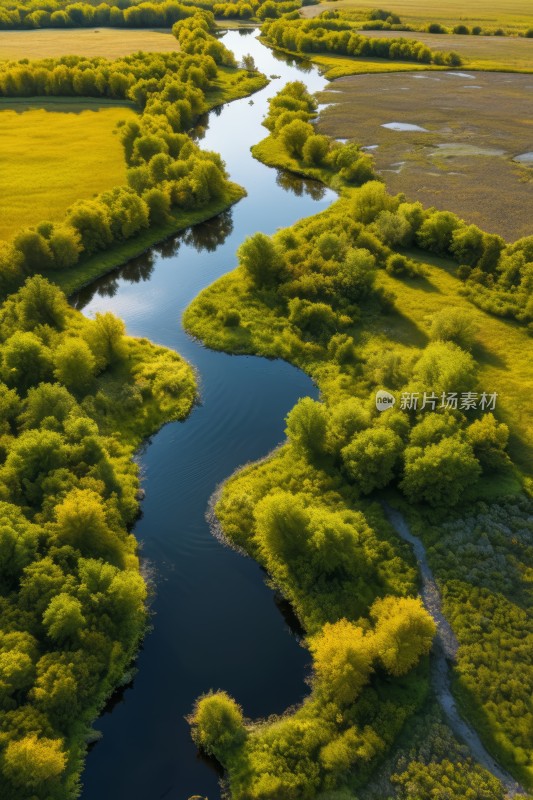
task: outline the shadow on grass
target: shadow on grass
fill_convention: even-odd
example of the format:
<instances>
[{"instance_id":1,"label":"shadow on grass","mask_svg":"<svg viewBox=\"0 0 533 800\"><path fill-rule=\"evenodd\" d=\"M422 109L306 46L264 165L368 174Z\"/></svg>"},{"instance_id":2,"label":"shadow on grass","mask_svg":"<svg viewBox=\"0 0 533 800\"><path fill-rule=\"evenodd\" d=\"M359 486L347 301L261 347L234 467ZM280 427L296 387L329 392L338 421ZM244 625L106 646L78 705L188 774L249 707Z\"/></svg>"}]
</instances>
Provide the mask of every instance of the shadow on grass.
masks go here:
<instances>
[{"instance_id":1,"label":"shadow on grass","mask_svg":"<svg viewBox=\"0 0 533 800\"><path fill-rule=\"evenodd\" d=\"M477 342L474 347L472 353L477 362L482 362L490 366L502 369L507 369L508 365L500 356L493 351L487 348L483 343Z\"/></svg>"},{"instance_id":2,"label":"shadow on grass","mask_svg":"<svg viewBox=\"0 0 533 800\"><path fill-rule=\"evenodd\" d=\"M421 275L413 278L400 278L401 281L413 289L417 289L429 293L437 293L442 294L442 290L437 286L425 275Z\"/></svg>"}]
</instances>

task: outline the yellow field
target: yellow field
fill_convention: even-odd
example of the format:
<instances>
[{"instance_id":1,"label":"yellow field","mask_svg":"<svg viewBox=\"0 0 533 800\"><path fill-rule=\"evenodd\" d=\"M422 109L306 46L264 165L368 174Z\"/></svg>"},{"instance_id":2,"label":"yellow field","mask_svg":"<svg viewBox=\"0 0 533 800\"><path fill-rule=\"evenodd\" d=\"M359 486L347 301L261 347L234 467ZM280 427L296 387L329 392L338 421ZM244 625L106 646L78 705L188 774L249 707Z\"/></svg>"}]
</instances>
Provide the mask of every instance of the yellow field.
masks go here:
<instances>
[{"instance_id":1,"label":"yellow field","mask_svg":"<svg viewBox=\"0 0 533 800\"><path fill-rule=\"evenodd\" d=\"M439 2L434 0L389 0L382 6L401 17L402 22L415 26L421 26L430 21L439 23L447 27L462 23L471 27L477 25L485 29L494 29L501 27L509 31L523 31L533 26L533 9L531 0L467 0L443 0ZM306 16L314 16L327 8L360 11L368 11L372 4L364 0L338 0L334 2L327 2L318 6L307 6L302 13Z\"/></svg>"},{"instance_id":2,"label":"yellow field","mask_svg":"<svg viewBox=\"0 0 533 800\"><path fill-rule=\"evenodd\" d=\"M97 100L76 103L40 102L34 106L4 101L0 105L0 239L10 239L19 228L48 220L60 220L67 207L80 198L88 198L101 191L125 182L126 169L122 147L118 138L113 132L118 120L133 118L136 114L131 108L106 105Z\"/></svg>"},{"instance_id":3,"label":"yellow field","mask_svg":"<svg viewBox=\"0 0 533 800\"><path fill-rule=\"evenodd\" d=\"M2 31L0 38L0 59L8 59L15 60L23 58L37 59L72 54L90 57L104 57L112 59L141 50L148 52L162 52L179 50L178 42L168 31L100 28L102 29L47 29L20 31Z\"/></svg>"}]
</instances>

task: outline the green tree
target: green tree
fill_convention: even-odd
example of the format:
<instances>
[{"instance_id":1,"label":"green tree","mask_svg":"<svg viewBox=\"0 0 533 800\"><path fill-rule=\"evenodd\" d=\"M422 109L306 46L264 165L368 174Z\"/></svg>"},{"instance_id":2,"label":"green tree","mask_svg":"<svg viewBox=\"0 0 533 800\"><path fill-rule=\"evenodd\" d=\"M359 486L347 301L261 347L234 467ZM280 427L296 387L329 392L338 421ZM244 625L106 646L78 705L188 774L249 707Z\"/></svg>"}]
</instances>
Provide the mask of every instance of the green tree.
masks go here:
<instances>
[{"instance_id":1,"label":"green tree","mask_svg":"<svg viewBox=\"0 0 533 800\"><path fill-rule=\"evenodd\" d=\"M339 267L336 279L339 289L343 296L352 301L358 301L366 298L372 293L375 282L376 272L376 266L375 257L366 248L352 248L346 252L345 258Z\"/></svg>"},{"instance_id":2,"label":"green tree","mask_svg":"<svg viewBox=\"0 0 533 800\"><path fill-rule=\"evenodd\" d=\"M473 422L466 430L467 439L473 448L474 454L485 471L495 471L510 464L510 459L506 452L509 435L509 429L506 424L498 422L492 413L487 413L480 419Z\"/></svg>"},{"instance_id":3,"label":"green tree","mask_svg":"<svg viewBox=\"0 0 533 800\"><path fill-rule=\"evenodd\" d=\"M88 255L107 248L112 243L111 223L109 209L96 199L79 201L68 210L67 223L75 229L81 238L81 242L85 254Z\"/></svg>"},{"instance_id":4,"label":"green tree","mask_svg":"<svg viewBox=\"0 0 533 800\"><path fill-rule=\"evenodd\" d=\"M381 181L374 180L366 183L355 193L352 203L352 211L354 219L366 225L372 222L384 211L396 211L398 204L398 200L390 195L387 191L385 186Z\"/></svg>"},{"instance_id":5,"label":"green tree","mask_svg":"<svg viewBox=\"0 0 533 800\"><path fill-rule=\"evenodd\" d=\"M429 344L413 368L413 378L416 384L428 393L440 396L442 392L463 392L472 390L475 386L476 376L476 364L471 355L452 342L445 342L437 341Z\"/></svg>"},{"instance_id":6,"label":"green tree","mask_svg":"<svg viewBox=\"0 0 533 800\"><path fill-rule=\"evenodd\" d=\"M64 644L74 641L87 622L82 612L82 606L79 600L67 593L63 592L58 595L53 597L43 615L43 622L47 635L52 641L60 644Z\"/></svg>"},{"instance_id":7,"label":"green tree","mask_svg":"<svg viewBox=\"0 0 533 800\"><path fill-rule=\"evenodd\" d=\"M28 272L45 271L53 266L53 255L48 242L41 234L34 230L28 229L24 229L15 236L13 241L14 247L22 254L24 269Z\"/></svg>"},{"instance_id":8,"label":"green tree","mask_svg":"<svg viewBox=\"0 0 533 800\"><path fill-rule=\"evenodd\" d=\"M198 701L190 718L193 737L197 745L210 755L212 755L223 764L243 746L247 736L243 718L242 709L226 692L217 692L203 697Z\"/></svg>"},{"instance_id":9,"label":"green tree","mask_svg":"<svg viewBox=\"0 0 533 800\"><path fill-rule=\"evenodd\" d=\"M78 232L72 227L65 225L55 226L49 240L49 245L52 252L53 264L54 268L59 269L66 269L72 267L78 262L80 254L82 250L81 238Z\"/></svg>"},{"instance_id":10,"label":"green tree","mask_svg":"<svg viewBox=\"0 0 533 800\"><path fill-rule=\"evenodd\" d=\"M409 499L413 502L425 501L433 506L453 506L458 503L465 488L475 485L481 473L481 468L470 444L461 440L459 435L444 438L438 443L429 445L425 448L413 447L406 448L404 477L400 486Z\"/></svg>"},{"instance_id":11,"label":"green tree","mask_svg":"<svg viewBox=\"0 0 533 800\"><path fill-rule=\"evenodd\" d=\"M96 367L99 371L125 358L127 347L124 336L125 328L124 322L110 312L96 314L94 320L85 328L85 334L87 341L96 360Z\"/></svg>"},{"instance_id":12,"label":"green tree","mask_svg":"<svg viewBox=\"0 0 533 800\"><path fill-rule=\"evenodd\" d=\"M286 564L297 558L307 549L309 516L299 499L288 492L276 491L262 499L257 505L255 511L255 521L256 537L272 570L278 564Z\"/></svg>"},{"instance_id":13,"label":"green tree","mask_svg":"<svg viewBox=\"0 0 533 800\"><path fill-rule=\"evenodd\" d=\"M41 658L37 666L37 679L30 696L38 708L43 710L56 726L65 730L76 718L79 712L79 701L78 694L79 690L72 665L61 662L61 654L56 652L47 654Z\"/></svg>"},{"instance_id":14,"label":"green tree","mask_svg":"<svg viewBox=\"0 0 533 800\"><path fill-rule=\"evenodd\" d=\"M330 141L328 137L323 135L313 134L307 138L302 148L302 156L305 163L314 166L321 166L323 165L329 150L330 145Z\"/></svg>"},{"instance_id":15,"label":"green tree","mask_svg":"<svg viewBox=\"0 0 533 800\"><path fill-rule=\"evenodd\" d=\"M102 557L122 565L122 554L119 540L111 528L106 515L106 508L99 494L90 489L72 489L63 499L61 503L56 506L55 513L58 537L61 542L71 545L82 552L86 556Z\"/></svg>"},{"instance_id":16,"label":"green tree","mask_svg":"<svg viewBox=\"0 0 533 800\"><path fill-rule=\"evenodd\" d=\"M284 265L280 251L271 238L261 233L256 233L244 241L239 248L237 255L240 263L247 274L258 287L269 286L278 282L282 276Z\"/></svg>"},{"instance_id":17,"label":"green tree","mask_svg":"<svg viewBox=\"0 0 533 800\"><path fill-rule=\"evenodd\" d=\"M155 225L162 224L168 221L171 207L169 194L161 189L154 187L144 192L142 198L148 207L150 223Z\"/></svg>"},{"instance_id":18,"label":"green tree","mask_svg":"<svg viewBox=\"0 0 533 800\"><path fill-rule=\"evenodd\" d=\"M422 224L417 234L417 239L418 243L421 248L438 254L445 255L449 252L453 241L453 236L455 231L461 224L459 218L453 213L445 211L434 211Z\"/></svg>"},{"instance_id":19,"label":"green tree","mask_svg":"<svg viewBox=\"0 0 533 800\"><path fill-rule=\"evenodd\" d=\"M342 448L346 446L356 434L370 426L371 422L370 412L361 400L357 398L349 398L334 405L329 414L327 426L327 431L328 449L334 453L339 454Z\"/></svg>"},{"instance_id":20,"label":"green tree","mask_svg":"<svg viewBox=\"0 0 533 800\"><path fill-rule=\"evenodd\" d=\"M34 791L40 789L60 777L66 768L67 760L61 739L52 739L45 737L38 737L34 732L21 739L9 741L2 757L3 770L10 781L16 786L29 791L33 797Z\"/></svg>"},{"instance_id":21,"label":"green tree","mask_svg":"<svg viewBox=\"0 0 533 800\"><path fill-rule=\"evenodd\" d=\"M454 343L465 350L471 350L474 344L477 330L477 326L472 317L468 312L459 308L446 308L433 315L430 331L430 339L434 341L449 341Z\"/></svg>"},{"instance_id":22,"label":"green tree","mask_svg":"<svg viewBox=\"0 0 533 800\"><path fill-rule=\"evenodd\" d=\"M394 471L403 451L403 443L401 438L391 430L384 428L369 428L356 434L350 443L342 449L341 454L344 470L350 480L354 482L363 494L368 494L377 488L383 488L390 483L394 475Z\"/></svg>"},{"instance_id":23,"label":"green tree","mask_svg":"<svg viewBox=\"0 0 533 800\"><path fill-rule=\"evenodd\" d=\"M287 426L285 431L290 442L296 450L307 456L314 457L322 455L325 451L327 423L327 413L323 404L308 398L301 398L287 416Z\"/></svg>"},{"instance_id":24,"label":"green tree","mask_svg":"<svg viewBox=\"0 0 533 800\"><path fill-rule=\"evenodd\" d=\"M314 671L313 686L318 693L342 707L349 706L354 702L369 679L372 670L373 652L371 637L365 635L362 629L346 619L342 619L337 622L325 624L321 632L310 640L310 649L313 655L313 665Z\"/></svg>"},{"instance_id":25,"label":"green tree","mask_svg":"<svg viewBox=\"0 0 533 800\"><path fill-rule=\"evenodd\" d=\"M25 567L34 561L37 556L39 541L39 528L28 521L24 516L19 507L5 502L0 502L0 592L9 591L17 585Z\"/></svg>"},{"instance_id":26,"label":"green tree","mask_svg":"<svg viewBox=\"0 0 533 800\"><path fill-rule=\"evenodd\" d=\"M96 369L96 360L87 343L82 338L66 338L54 352L54 376L69 389L78 394L84 393L90 385L94 377Z\"/></svg>"},{"instance_id":27,"label":"green tree","mask_svg":"<svg viewBox=\"0 0 533 800\"><path fill-rule=\"evenodd\" d=\"M291 122L282 128L279 135L285 148L290 155L298 159L303 158L303 149L309 137L314 135L314 128L309 123L296 119Z\"/></svg>"},{"instance_id":28,"label":"green tree","mask_svg":"<svg viewBox=\"0 0 533 800\"><path fill-rule=\"evenodd\" d=\"M54 431L32 429L24 432L16 439L11 448L5 463L0 473L0 479L8 490L9 498L24 505L40 505L43 495L43 482L51 473L65 465L66 461L66 452L60 435Z\"/></svg>"},{"instance_id":29,"label":"green tree","mask_svg":"<svg viewBox=\"0 0 533 800\"><path fill-rule=\"evenodd\" d=\"M68 315L68 304L62 291L39 274L28 279L16 296L18 309L23 326L28 331L42 325L48 325L60 331L64 328Z\"/></svg>"},{"instance_id":30,"label":"green tree","mask_svg":"<svg viewBox=\"0 0 533 800\"><path fill-rule=\"evenodd\" d=\"M76 406L76 401L64 386L57 384L41 383L36 387L31 388L28 392L23 412L18 419L22 429L45 427L58 430L69 414Z\"/></svg>"},{"instance_id":31,"label":"green tree","mask_svg":"<svg viewBox=\"0 0 533 800\"><path fill-rule=\"evenodd\" d=\"M395 676L404 675L417 664L421 656L429 653L436 630L435 622L423 606L420 598L399 598L390 596L375 601L370 611L370 615L375 621L375 647L380 660L389 673Z\"/></svg>"},{"instance_id":32,"label":"green tree","mask_svg":"<svg viewBox=\"0 0 533 800\"><path fill-rule=\"evenodd\" d=\"M52 362L51 353L33 333L20 331L13 334L5 343L3 350L3 374L5 382L10 386L15 387L23 394L31 387L51 377L52 371Z\"/></svg>"}]
</instances>

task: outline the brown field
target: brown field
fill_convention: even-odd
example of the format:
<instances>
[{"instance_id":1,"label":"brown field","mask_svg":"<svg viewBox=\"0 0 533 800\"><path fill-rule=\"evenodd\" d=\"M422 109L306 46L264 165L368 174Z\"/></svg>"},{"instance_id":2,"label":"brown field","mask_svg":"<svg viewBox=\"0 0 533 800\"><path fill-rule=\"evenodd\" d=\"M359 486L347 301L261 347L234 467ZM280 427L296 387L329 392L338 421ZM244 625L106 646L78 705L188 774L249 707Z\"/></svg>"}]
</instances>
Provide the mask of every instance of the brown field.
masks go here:
<instances>
[{"instance_id":1,"label":"brown field","mask_svg":"<svg viewBox=\"0 0 533 800\"><path fill-rule=\"evenodd\" d=\"M374 152L377 167L392 192L404 192L410 200L419 200L425 205L451 211L489 231L499 233L509 240L533 234L533 165L521 165L512 160L516 156L533 151L533 76L505 73L472 73L471 77L461 77L466 73L419 72L352 76L336 80L320 98L323 103L336 103L321 112L318 126L321 131L337 138L352 139L364 146L378 145ZM392 122L413 124L425 128L428 132L388 130L381 125Z\"/></svg>"},{"instance_id":2,"label":"brown field","mask_svg":"<svg viewBox=\"0 0 533 800\"><path fill-rule=\"evenodd\" d=\"M386 37L395 38L399 36L424 42L433 50L455 51L460 54L466 66L477 69L489 70L503 66L511 70L533 70L533 39L520 37L505 37L431 34L418 32L378 31L363 31L364 35L382 38Z\"/></svg>"},{"instance_id":3,"label":"brown field","mask_svg":"<svg viewBox=\"0 0 533 800\"><path fill-rule=\"evenodd\" d=\"M22 31L2 31L0 37L0 59L16 60L24 58L37 59L73 54L90 57L104 57L112 59L141 50L148 52L162 52L179 50L178 42L168 31L128 29L92 29L45 29Z\"/></svg>"}]
</instances>

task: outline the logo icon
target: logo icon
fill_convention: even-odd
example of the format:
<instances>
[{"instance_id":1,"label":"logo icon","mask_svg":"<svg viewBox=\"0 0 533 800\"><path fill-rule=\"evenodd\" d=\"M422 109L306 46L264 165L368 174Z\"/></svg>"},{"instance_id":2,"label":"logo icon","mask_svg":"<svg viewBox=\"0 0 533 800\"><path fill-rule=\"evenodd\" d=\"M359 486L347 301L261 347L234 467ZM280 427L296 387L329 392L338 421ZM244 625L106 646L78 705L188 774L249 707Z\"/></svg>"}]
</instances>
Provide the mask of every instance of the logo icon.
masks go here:
<instances>
[{"instance_id":1,"label":"logo icon","mask_svg":"<svg viewBox=\"0 0 533 800\"><path fill-rule=\"evenodd\" d=\"M396 401L394 396L390 393L384 390L381 390L376 393L376 406L377 410L381 412L393 407Z\"/></svg>"}]
</instances>

